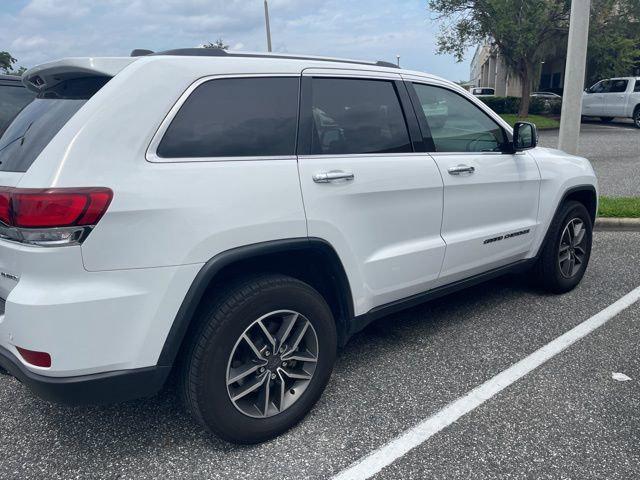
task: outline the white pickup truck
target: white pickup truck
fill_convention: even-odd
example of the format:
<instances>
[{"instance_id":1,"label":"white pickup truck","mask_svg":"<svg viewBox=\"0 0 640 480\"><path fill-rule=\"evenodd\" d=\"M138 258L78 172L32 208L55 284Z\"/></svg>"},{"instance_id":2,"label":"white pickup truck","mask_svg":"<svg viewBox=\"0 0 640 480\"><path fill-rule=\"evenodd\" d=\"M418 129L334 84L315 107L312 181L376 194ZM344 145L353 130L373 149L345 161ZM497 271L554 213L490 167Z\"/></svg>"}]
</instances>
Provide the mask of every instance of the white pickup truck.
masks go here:
<instances>
[{"instance_id":1,"label":"white pickup truck","mask_svg":"<svg viewBox=\"0 0 640 480\"><path fill-rule=\"evenodd\" d=\"M617 117L632 118L637 128L640 128L640 77L623 77L603 80L586 89L583 95L582 106L582 115L598 117L604 122L608 122Z\"/></svg>"}]
</instances>

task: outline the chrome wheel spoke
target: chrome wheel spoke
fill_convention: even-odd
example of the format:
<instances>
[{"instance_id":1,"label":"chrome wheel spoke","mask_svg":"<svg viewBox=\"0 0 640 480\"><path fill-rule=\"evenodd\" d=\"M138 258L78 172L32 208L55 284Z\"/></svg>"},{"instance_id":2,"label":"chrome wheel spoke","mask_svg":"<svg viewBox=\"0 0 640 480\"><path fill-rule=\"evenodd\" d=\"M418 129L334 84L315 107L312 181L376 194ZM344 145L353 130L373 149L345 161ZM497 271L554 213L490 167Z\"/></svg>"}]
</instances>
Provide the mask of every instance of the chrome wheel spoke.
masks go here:
<instances>
[{"instance_id":1,"label":"chrome wheel spoke","mask_svg":"<svg viewBox=\"0 0 640 480\"><path fill-rule=\"evenodd\" d=\"M255 364L248 366L244 365L241 367L235 368L231 368L229 372L229 377L227 381L227 385L231 385L241 380L251 374L257 371L261 368L262 364Z\"/></svg>"},{"instance_id":2,"label":"chrome wheel spoke","mask_svg":"<svg viewBox=\"0 0 640 480\"><path fill-rule=\"evenodd\" d=\"M308 362L315 363L317 362L317 357L308 352L296 351L298 352L292 352L288 354L282 356L283 360L292 361Z\"/></svg>"},{"instance_id":3,"label":"chrome wheel spoke","mask_svg":"<svg viewBox=\"0 0 640 480\"><path fill-rule=\"evenodd\" d=\"M247 343L254 354L259 360L266 361L266 360L259 349L257 347L253 341L248 337L246 333L242 335L242 339Z\"/></svg>"},{"instance_id":4,"label":"chrome wheel spoke","mask_svg":"<svg viewBox=\"0 0 640 480\"><path fill-rule=\"evenodd\" d=\"M294 313L284 318L281 326L277 334L278 342L277 348L280 349L284 346L292 331L299 317L299 314Z\"/></svg>"},{"instance_id":5,"label":"chrome wheel spoke","mask_svg":"<svg viewBox=\"0 0 640 480\"><path fill-rule=\"evenodd\" d=\"M243 386L240 390L236 395L232 396L231 400L235 402L236 401L241 399L251 393L259 389L264 383L268 377L267 373L261 377L255 380L247 386Z\"/></svg>"},{"instance_id":6,"label":"chrome wheel spoke","mask_svg":"<svg viewBox=\"0 0 640 480\"><path fill-rule=\"evenodd\" d=\"M295 380L310 380L312 377L312 375L308 373L303 370L294 371L289 369L282 368L282 373L288 377Z\"/></svg>"},{"instance_id":7,"label":"chrome wheel spoke","mask_svg":"<svg viewBox=\"0 0 640 480\"><path fill-rule=\"evenodd\" d=\"M270 399L270 394L271 384L270 373L265 376L266 379L264 385L262 396L262 407L263 405L262 411L265 418L268 414Z\"/></svg>"},{"instance_id":8,"label":"chrome wheel spoke","mask_svg":"<svg viewBox=\"0 0 640 480\"><path fill-rule=\"evenodd\" d=\"M310 325L309 321L305 319L305 322L302 328L295 334L293 344L289 348L289 350L284 354L288 356L297 349L305 335Z\"/></svg>"},{"instance_id":9,"label":"chrome wheel spoke","mask_svg":"<svg viewBox=\"0 0 640 480\"><path fill-rule=\"evenodd\" d=\"M573 276L575 272L575 259L573 258L571 258L569 262L569 276Z\"/></svg>"},{"instance_id":10,"label":"chrome wheel spoke","mask_svg":"<svg viewBox=\"0 0 640 480\"><path fill-rule=\"evenodd\" d=\"M559 260L561 264L570 259L570 254L568 251L559 255Z\"/></svg>"},{"instance_id":11,"label":"chrome wheel spoke","mask_svg":"<svg viewBox=\"0 0 640 480\"><path fill-rule=\"evenodd\" d=\"M279 380L278 385L279 383L279 402L277 406L278 410L279 411L283 411L285 407L286 384L285 380L282 375L282 373L279 369L278 374Z\"/></svg>"},{"instance_id":12,"label":"chrome wheel spoke","mask_svg":"<svg viewBox=\"0 0 640 480\"><path fill-rule=\"evenodd\" d=\"M576 247L581 244L584 238L586 231L586 230L581 222L579 225L579 229L577 231L574 236L573 246Z\"/></svg>"},{"instance_id":13,"label":"chrome wheel spoke","mask_svg":"<svg viewBox=\"0 0 640 480\"><path fill-rule=\"evenodd\" d=\"M276 340L272 334L269 331L261 320L258 320L258 325L269 343L272 345L272 350L274 354L276 351Z\"/></svg>"}]
</instances>

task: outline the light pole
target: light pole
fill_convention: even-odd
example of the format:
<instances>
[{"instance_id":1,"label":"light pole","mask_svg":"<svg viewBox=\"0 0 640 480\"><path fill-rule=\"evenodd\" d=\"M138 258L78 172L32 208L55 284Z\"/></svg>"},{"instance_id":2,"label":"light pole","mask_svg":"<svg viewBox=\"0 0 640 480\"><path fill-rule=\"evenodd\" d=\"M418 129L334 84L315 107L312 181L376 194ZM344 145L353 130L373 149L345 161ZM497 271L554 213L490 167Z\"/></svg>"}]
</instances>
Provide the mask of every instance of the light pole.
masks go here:
<instances>
[{"instance_id":1,"label":"light pole","mask_svg":"<svg viewBox=\"0 0 640 480\"><path fill-rule=\"evenodd\" d=\"M558 148L572 154L577 154L581 119L582 101L585 73L587 48L589 28L590 0L572 0L565 75Z\"/></svg>"},{"instance_id":2,"label":"light pole","mask_svg":"<svg viewBox=\"0 0 640 480\"><path fill-rule=\"evenodd\" d=\"M401 56L400 55L396 55L397 61L397 66L400 67L400 60Z\"/></svg>"},{"instance_id":3,"label":"light pole","mask_svg":"<svg viewBox=\"0 0 640 480\"><path fill-rule=\"evenodd\" d=\"M264 0L265 23L266 25L267 47L268 52L272 52L271 34L270 27L269 13L268 8L268 4L267 0Z\"/></svg>"}]
</instances>

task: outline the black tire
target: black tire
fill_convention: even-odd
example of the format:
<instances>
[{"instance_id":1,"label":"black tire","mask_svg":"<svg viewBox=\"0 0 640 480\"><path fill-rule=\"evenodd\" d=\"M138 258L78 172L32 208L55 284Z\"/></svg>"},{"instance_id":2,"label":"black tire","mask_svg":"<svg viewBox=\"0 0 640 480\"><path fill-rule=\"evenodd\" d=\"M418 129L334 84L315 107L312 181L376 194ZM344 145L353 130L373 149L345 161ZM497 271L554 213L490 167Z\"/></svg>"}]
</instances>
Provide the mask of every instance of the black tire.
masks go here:
<instances>
[{"instance_id":1,"label":"black tire","mask_svg":"<svg viewBox=\"0 0 640 480\"><path fill-rule=\"evenodd\" d=\"M609 123L614 120L615 117L600 117L601 121L604 123Z\"/></svg>"},{"instance_id":2,"label":"black tire","mask_svg":"<svg viewBox=\"0 0 640 480\"><path fill-rule=\"evenodd\" d=\"M290 277L275 274L249 278L231 285L201 310L199 317L200 326L186 352L182 374L183 394L186 406L195 419L217 436L234 443L250 444L262 442L283 433L301 420L311 409L323 392L329 380L336 357L337 341L335 323L330 309L321 295L307 284ZM291 406L276 415L266 418L255 418L244 414L232 402L227 390L227 366L235 345L246 329L257 319L266 314L278 310L292 310L301 314L309 320L317 335L318 351L317 363L313 376L305 390Z\"/></svg>"},{"instance_id":3,"label":"black tire","mask_svg":"<svg viewBox=\"0 0 640 480\"><path fill-rule=\"evenodd\" d=\"M545 291L559 294L567 292L575 288L581 281L589 262L592 243L592 231L593 227L590 214L582 203L575 201L568 201L563 204L549 227L547 239L534 269L537 282ZM565 228L575 219L579 219L583 224L586 231L585 236L584 255L579 269L571 277L566 277L561 270L559 259L560 246Z\"/></svg>"},{"instance_id":4,"label":"black tire","mask_svg":"<svg viewBox=\"0 0 640 480\"><path fill-rule=\"evenodd\" d=\"M640 106L637 106L635 110L633 115L633 119L634 123L637 128L640 128Z\"/></svg>"}]
</instances>

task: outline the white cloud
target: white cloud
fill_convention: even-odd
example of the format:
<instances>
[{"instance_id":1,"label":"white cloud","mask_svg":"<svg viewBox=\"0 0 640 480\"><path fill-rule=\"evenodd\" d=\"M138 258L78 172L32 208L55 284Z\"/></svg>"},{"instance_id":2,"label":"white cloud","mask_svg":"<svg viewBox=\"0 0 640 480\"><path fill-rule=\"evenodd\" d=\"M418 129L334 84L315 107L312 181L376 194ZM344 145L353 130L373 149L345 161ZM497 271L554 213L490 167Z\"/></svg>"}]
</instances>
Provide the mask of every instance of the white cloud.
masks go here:
<instances>
[{"instance_id":1,"label":"white cloud","mask_svg":"<svg viewBox=\"0 0 640 480\"><path fill-rule=\"evenodd\" d=\"M101 55L128 55L133 48L148 48L156 51L206 43L221 38L235 50L264 51L265 43L263 0L100 0L30 0L22 9L12 13L0 14L0 24L11 27L0 30L0 45L6 45L22 65L31 66L37 63L64 56ZM457 80L468 77L468 64L456 65L451 57L435 56L434 51L436 26L431 23L423 0L269 0L273 42L275 51L368 59L384 59L394 61L396 54L401 54L403 66L432 72Z\"/></svg>"}]
</instances>

